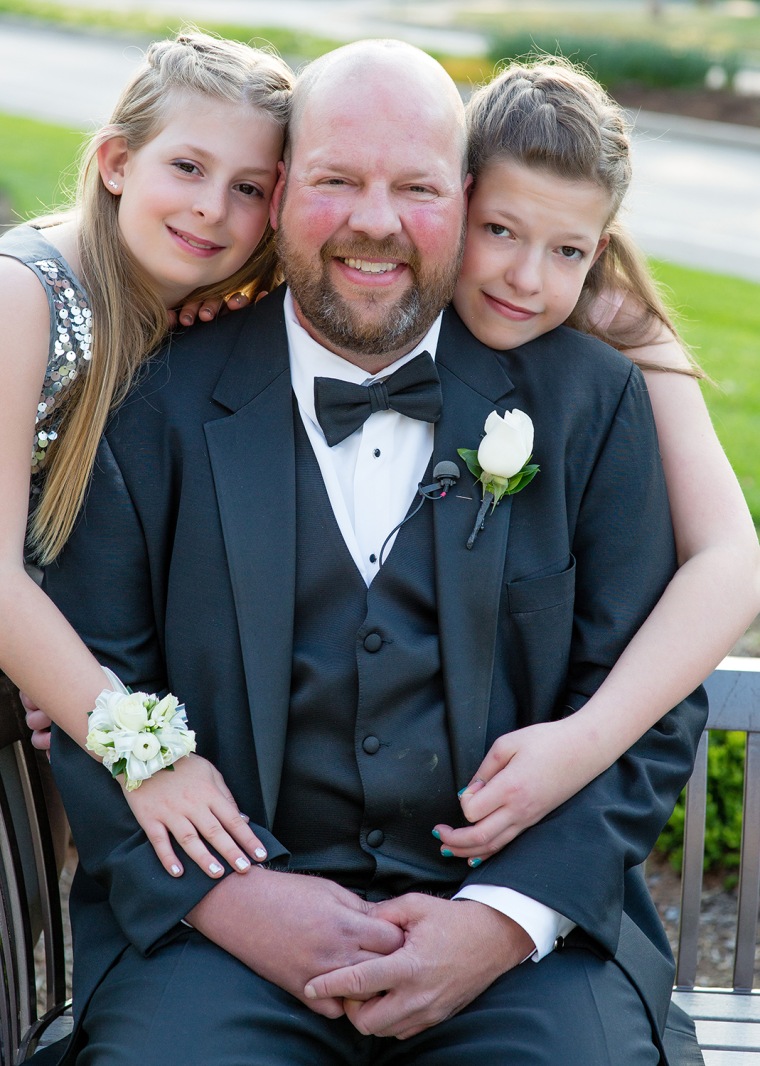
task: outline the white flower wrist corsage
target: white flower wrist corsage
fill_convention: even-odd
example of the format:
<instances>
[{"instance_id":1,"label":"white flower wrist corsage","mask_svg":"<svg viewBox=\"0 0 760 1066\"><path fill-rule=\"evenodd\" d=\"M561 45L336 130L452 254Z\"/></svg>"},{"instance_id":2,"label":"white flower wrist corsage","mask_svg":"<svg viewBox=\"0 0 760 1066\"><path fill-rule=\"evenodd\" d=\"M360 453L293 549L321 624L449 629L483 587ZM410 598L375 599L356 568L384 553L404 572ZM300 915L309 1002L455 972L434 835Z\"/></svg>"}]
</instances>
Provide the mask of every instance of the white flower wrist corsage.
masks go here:
<instances>
[{"instance_id":1,"label":"white flower wrist corsage","mask_svg":"<svg viewBox=\"0 0 760 1066\"><path fill-rule=\"evenodd\" d=\"M126 788L130 792L161 769L173 769L173 763L195 751L195 733L188 729L184 704L180 704L175 696L168 694L160 699L156 695L129 691L110 671L105 670L114 685L118 685L118 692L112 688L104 689L97 698L95 707L88 715L89 731L86 738L86 748L98 755L115 778L124 773Z\"/></svg>"}]
</instances>

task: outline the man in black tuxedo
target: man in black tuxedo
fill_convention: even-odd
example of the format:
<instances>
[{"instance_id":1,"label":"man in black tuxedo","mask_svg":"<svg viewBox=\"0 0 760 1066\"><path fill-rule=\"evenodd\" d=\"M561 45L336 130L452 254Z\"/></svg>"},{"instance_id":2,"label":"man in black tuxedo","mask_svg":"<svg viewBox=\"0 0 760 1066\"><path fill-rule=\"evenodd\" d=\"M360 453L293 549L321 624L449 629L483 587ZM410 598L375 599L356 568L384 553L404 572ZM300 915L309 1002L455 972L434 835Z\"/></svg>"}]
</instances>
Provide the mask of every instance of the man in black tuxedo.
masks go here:
<instances>
[{"instance_id":1,"label":"man in black tuxedo","mask_svg":"<svg viewBox=\"0 0 760 1066\"><path fill-rule=\"evenodd\" d=\"M485 348L447 309L460 259L467 181L462 103L448 78L430 57L399 43L363 42L324 56L302 75L273 211L288 285L249 310L186 333L153 360L108 429L82 519L46 586L102 661L134 688L174 691L185 701L201 753L216 764L269 850L268 866L212 884L193 864L178 881L166 876L109 774L57 733L52 760L82 860L72 895L79 1063L289 1064L653 1064L666 1061L661 1039L673 976L669 950L638 866L647 855L690 772L706 709L699 693L675 709L591 785L476 869L441 855L430 829L460 819L457 797L495 736L574 711L594 692L665 587L675 565L667 502L646 389L634 364L601 344L564 328L508 354ZM533 418L538 477L490 513L471 550L465 548L481 501L468 475L444 498L426 504L383 546L439 463L477 445L489 413L515 407ZM330 420L331 394L353 384L367 410Z\"/></svg>"}]
</instances>

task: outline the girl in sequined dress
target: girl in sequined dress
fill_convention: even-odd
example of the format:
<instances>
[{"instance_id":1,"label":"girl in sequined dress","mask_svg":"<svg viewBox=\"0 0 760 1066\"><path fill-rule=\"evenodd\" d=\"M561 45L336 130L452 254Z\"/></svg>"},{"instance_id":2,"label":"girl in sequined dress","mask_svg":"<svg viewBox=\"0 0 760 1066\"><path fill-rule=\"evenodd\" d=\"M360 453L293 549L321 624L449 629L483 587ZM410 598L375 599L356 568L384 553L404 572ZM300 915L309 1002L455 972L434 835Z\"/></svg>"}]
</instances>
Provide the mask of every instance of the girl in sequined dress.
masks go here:
<instances>
[{"instance_id":1,"label":"girl in sequined dress","mask_svg":"<svg viewBox=\"0 0 760 1066\"><path fill-rule=\"evenodd\" d=\"M0 345L0 501L0 666L33 704L43 708L82 746L87 732L87 713L106 684L101 667L32 578L23 558L49 566L65 544L81 505L108 413L127 392L137 368L167 334L169 311L188 299L274 286L276 263L268 214L288 115L291 72L277 57L241 44L188 32L150 47L140 68L122 94L110 122L93 137L83 157L76 207L72 212L18 227L0 239L0 278L7 314ZM166 832L183 841L187 854L215 876L223 871L195 832L213 836L216 849L241 873L265 852L242 818L219 774L204 759L183 758L172 775L160 773L127 798L169 872L182 873ZM155 817L163 801L146 799L151 788L167 790L179 806Z\"/></svg>"},{"instance_id":2,"label":"girl in sequined dress","mask_svg":"<svg viewBox=\"0 0 760 1066\"><path fill-rule=\"evenodd\" d=\"M631 177L628 134L623 113L596 82L565 61L545 57L529 64L513 63L469 101L470 168L475 180L469 203L467 242L454 304L466 325L483 343L507 352L564 323L595 335L624 352L643 369L657 426L680 565L659 603L593 697L579 712L552 723L528 726L498 738L461 798L467 828L435 827L444 854L461 857L476 865L561 804L614 762L671 708L691 693L730 650L760 609L760 556L756 533L739 485L714 432L696 379L705 376L684 350L642 258L615 218Z\"/></svg>"}]
</instances>

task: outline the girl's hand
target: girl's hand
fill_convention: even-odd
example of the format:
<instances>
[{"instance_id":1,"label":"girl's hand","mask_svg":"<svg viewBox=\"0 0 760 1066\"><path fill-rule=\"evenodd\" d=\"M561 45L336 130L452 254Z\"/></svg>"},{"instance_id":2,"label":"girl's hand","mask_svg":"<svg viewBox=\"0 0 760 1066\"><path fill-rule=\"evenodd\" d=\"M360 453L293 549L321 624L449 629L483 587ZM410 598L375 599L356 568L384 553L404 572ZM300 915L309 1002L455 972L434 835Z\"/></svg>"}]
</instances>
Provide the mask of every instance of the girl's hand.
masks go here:
<instances>
[{"instance_id":1,"label":"girl's hand","mask_svg":"<svg viewBox=\"0 0 760 1066\"><path fill-rule=\"evenodd\" d=\"M22 691L20 695L21 702L25 710L25 720L27 725L32 731L31 744L37 749L49 752L51 739L50 729L52 720L30 700Z\"/></svg>"},{"instance_id":2,"label":"girl's hand","mask_svg":"<svg viewBox=\"0 0 760 1066\"><path fill-rule=\"evenodd\" d=\"M439 823L432 832L440 839L442 854L467 858L470 865L477 866L484 859L500 850L518 835L576 793L605 768L596 756L591 740L572 716L561 721L537 724L502 736L496 740L470 783L459 797L464 815L471 826L456 829Z\"/></svg>"},{"instance_id":3,"label":"girl's hand","mask_svg":"<svg viewBox=\"0 0 760 1066\"><path fill-rule=\"evenodd\" d=\"M199 301L187 301L178 310L172 309L168 310L169 328L173 329L180 325L186 327L193 325L196 319L209 322L218 316L225 307L232 311L241 309L249 304L249 297L243 293L234 293L225 300L221 297Z\"/></svg>"},{"instance_id":4,"label":"girl's hand","mask_svg":"<svg viewBox=\"0 0 760 1066\"><path fill-rule=\"evenodd\" d=\"M257 862L265 861L267 854L261 842L249 827L247 817L241 813L221 775L211 763L199 756L192 754L176 761L173 771L159 771L133 791L125 791L125 797L135 817L145 832L164 868L174 877L182 876L183 868L173 848L170 834L192 860L212 878L219 878L225 870L217 858L206 848L204 839L238 872L245 873L251 867L251 857Z\"/></svg>"}]
</instances>

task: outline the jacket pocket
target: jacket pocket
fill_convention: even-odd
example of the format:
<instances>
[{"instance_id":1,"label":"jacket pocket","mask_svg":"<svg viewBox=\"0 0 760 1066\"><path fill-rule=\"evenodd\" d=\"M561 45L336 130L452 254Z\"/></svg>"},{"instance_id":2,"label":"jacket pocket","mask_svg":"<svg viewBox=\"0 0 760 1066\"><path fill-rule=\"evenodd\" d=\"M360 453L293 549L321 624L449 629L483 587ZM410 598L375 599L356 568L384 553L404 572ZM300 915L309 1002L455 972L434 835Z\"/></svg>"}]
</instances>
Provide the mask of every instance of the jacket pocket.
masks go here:
<instances>
[{"instance_id":1,"label":"jacket pocket","mask_svg":"<svg viewBox=\"0 0 760 1066\"><path fill-rule=\"evenodd\" d=\"M558 607L573 601L575 586L575 559L571 556L569 566L563 571L508 583L506 585L508 612L513 615L538 612Z\"/></svg>"}]
</instances>

